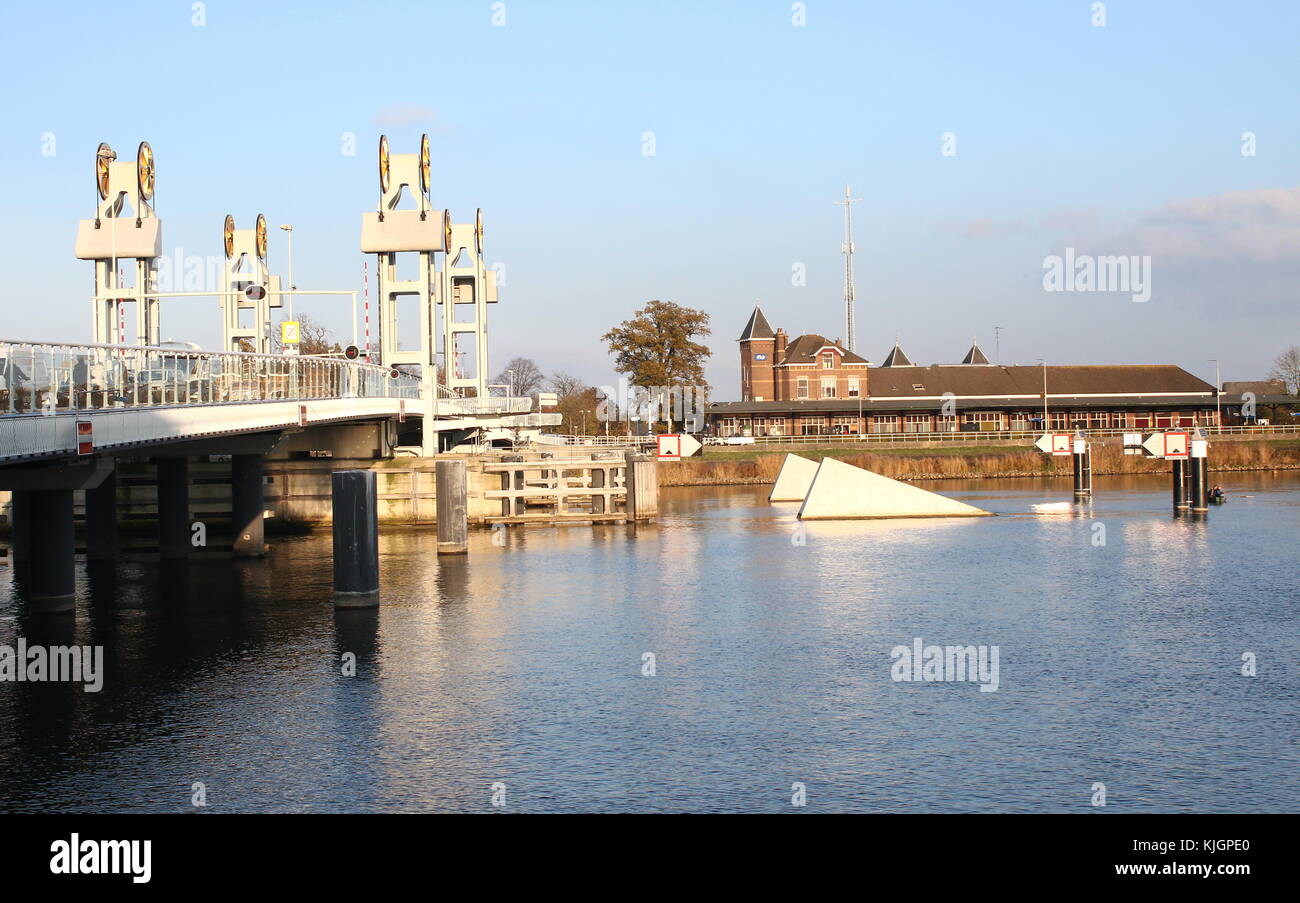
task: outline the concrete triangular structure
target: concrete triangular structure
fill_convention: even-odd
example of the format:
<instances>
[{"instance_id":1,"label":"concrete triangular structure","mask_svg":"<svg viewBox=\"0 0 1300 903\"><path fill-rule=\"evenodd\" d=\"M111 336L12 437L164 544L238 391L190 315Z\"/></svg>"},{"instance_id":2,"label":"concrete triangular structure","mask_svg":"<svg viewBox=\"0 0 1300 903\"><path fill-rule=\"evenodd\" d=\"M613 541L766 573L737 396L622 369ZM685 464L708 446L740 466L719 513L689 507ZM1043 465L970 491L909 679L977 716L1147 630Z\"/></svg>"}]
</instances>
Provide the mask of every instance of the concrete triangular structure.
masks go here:
<instances>
[{"instance_id":1,"label":"concrete triangular structure","mask_svg":"<svg viewBox=\"0 0 1300 903\"><path fill-rule=\"evenodd\" d=\"M792 454L787 454L769 496L769 502L786 502L803 501L818 469L818 462Z\"/></svg>"},{"instance_id":2,"label":"concrete triangular structure","mask_svg":"<svg viewBox=\"0 0 1300 903\"><path fill-rule=\"evenodd\" d=\"M831 519L992 516L989 512L947 497L848 464L833 458L823 458L812 481L798 515L800 519Z\"/></svg>"}]
</instances>

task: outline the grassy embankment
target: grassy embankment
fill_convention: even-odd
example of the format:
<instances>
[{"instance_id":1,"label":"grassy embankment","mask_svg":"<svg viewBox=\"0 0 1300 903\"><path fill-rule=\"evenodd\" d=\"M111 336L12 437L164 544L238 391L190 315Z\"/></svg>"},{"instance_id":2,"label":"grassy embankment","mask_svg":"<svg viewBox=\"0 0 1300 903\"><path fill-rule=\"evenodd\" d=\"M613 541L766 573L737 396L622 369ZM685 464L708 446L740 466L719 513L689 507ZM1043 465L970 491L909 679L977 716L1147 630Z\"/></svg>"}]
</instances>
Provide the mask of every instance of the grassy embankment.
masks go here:
<instances>
[{"instance_id":1,"label":"grassy embankment","mask_svg":"<svg viewBox=\"0 0 1300 903\"><path fill-rule=\"evenodd\" d=\"M926 480L956 478L1071 477L1073 463L1071 457L1048 457L1030 446L981 446L942 448L880 448L868 452L856 447L830 445L773 450L756 447L708 447L703 456L659 465L659 481L661 486L755 484L773 482L788 451L813 460L831 456L899 480ZM1213 441L1210 456L1211 471L1300 470L1300 440L1238 439L1221 438ZM1093 466L1095 475L1167 473L1170 465L1165 460L1124 455L1119 441L1113 438L1093 446Z\"/></svg>"}]
</instances>

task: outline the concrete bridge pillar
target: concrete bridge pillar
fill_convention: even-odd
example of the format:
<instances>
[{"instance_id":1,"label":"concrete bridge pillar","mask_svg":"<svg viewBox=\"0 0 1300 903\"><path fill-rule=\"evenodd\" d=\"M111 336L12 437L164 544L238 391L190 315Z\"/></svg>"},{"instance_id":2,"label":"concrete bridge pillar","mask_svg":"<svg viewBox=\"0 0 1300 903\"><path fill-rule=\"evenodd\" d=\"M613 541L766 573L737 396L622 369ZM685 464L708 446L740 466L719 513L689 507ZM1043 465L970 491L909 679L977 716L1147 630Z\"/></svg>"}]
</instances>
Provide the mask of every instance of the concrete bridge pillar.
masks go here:
<instances>
[{"instance_id":1,"label":"concrete bridge pillar","mask_svg":"<svg viewBox=\"0 0 1300 903\"><path fill-rule=\"evenodd\" d=\"M116 555L118 534L117 515L117 494L115 473L109 473L97 487L85 489L85 526L87 557L91 559L111 559Z\"/></svg>"},{"instance_id":2,"label":"concrete bridge pillar","mask_svg":"<svg viewBox=\"0 0 1300 903\"><path fill-rule=\"evenodd\" d=\"M31 526L30 513L32 501L32 492L23 490L12 490L9 516L11 531L10 558L12 567L26 566L30 562L31 548L30 530Z\"/></svg>"},{"instance_id":3,"label":"concrete bridge pillar","mask_svg":"<svg viewBox=\"0 0 1300 903\"><path fill-rule=\"evenodd\" d=\"M188 459L184 457L164 457L156 459L158 504L158 538L161 557L174 559L188 557L191 547L190 518L188 504Z\"/></svg>"},{"instance_id":4,"label":"concrete bridge pillar","mask_svg":"<svg viewBox=\"0 0 1300 903\"><path fill-rule=\"evenodd\" d=\"M44 611L72 611L75 607L75 537L73 507L73 492L70 488L23 493L32 496L20 519L27 521L27 538L30 543L29 565L23 570L23 594L34 606Z\"/></svg>"},{"instance_id":5,"label":"concrete bridge pillar","mask_svg":"<svg viewBox=\"0 0 1300 903\"><path fill-rule=\"evenodd\" d=\"M231 485L232 499L232 527L234 534L232 548L235 557L259 557L265 554L264 531L264 457L257 454L234 454L232 458Z\"/></svg>"}]
</instances>

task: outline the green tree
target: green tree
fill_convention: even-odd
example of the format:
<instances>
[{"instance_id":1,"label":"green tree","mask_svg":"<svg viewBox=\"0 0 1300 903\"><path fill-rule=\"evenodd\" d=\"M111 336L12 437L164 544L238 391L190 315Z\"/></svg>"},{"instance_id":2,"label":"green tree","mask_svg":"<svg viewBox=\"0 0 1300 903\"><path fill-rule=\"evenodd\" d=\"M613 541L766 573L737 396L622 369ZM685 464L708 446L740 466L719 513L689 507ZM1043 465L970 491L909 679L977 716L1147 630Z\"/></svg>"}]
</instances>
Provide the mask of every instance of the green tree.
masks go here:
<instances>
[{"instance_id":1,"label":"green tree","mask_svg":"<svg viewBox=\"0 0 1300 903\"><path fill-rule=\"evenodd\" d=\"M663 391L691 389L702 396L709 386L704 375L704 365L711 354L710 348L696 339L711 334L708 313L680 306L670 301L651 300L632 317L602 336L615 360L615 371L625 375L633 386Z\"/></svg>"}]
</instances>

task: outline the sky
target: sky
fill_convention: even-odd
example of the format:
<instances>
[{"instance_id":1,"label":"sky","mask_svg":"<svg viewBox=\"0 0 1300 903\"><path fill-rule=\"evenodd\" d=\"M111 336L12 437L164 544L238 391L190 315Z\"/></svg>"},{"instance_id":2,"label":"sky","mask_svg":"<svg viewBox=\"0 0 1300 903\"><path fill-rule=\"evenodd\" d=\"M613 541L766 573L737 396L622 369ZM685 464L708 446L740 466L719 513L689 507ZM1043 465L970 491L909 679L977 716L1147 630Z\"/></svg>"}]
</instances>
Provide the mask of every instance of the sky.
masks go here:
<instances>
[{"instance_id":1,"label":"sky","mask_svg":"<svg viewBox=\"0 0 1300 903\"><path fill-rule=\"evenodd\" d=\"M376 147L383 132L396 153L414 153L426 131L433 147L433 202L464 222L484 208L487 260L504 272L499 303L490 310L490 370L519 355L602 386L616 380L601 335L656 297L708 312L713 329L708 377L716 400L739 398L737 339L757 299L774 327L844 337L842 196L848 183L855 197L856 350L878 363L897 339L916 363L957 363L975 338L1000 363L1175 363L1212 382L1218 358L1224 381L1262 378L1281 349L1300 342L1300 51L1300 4L1289 2L1010 0L897 3L763 0L336 2L146 2L3 4L0 126L0 244L8 270L2 306L3 339L89 341L92 266L71 256L77 220L92 217L94 148L105 140L128 159L143 138L154 148L165 254L218 256L225 214L249 228L259 211L271 222L271 269L288 269L282 222L294 224L294 277L300 289L361 288L360 214L377 206ZM1048 260L1121 255L1136 259L1148 291L1047 291ZM165 301L162 337L220 345L215 299ZM348 339L352 330L346 301L304 298L297 306Z\"/></svg>"}]
</instances>

